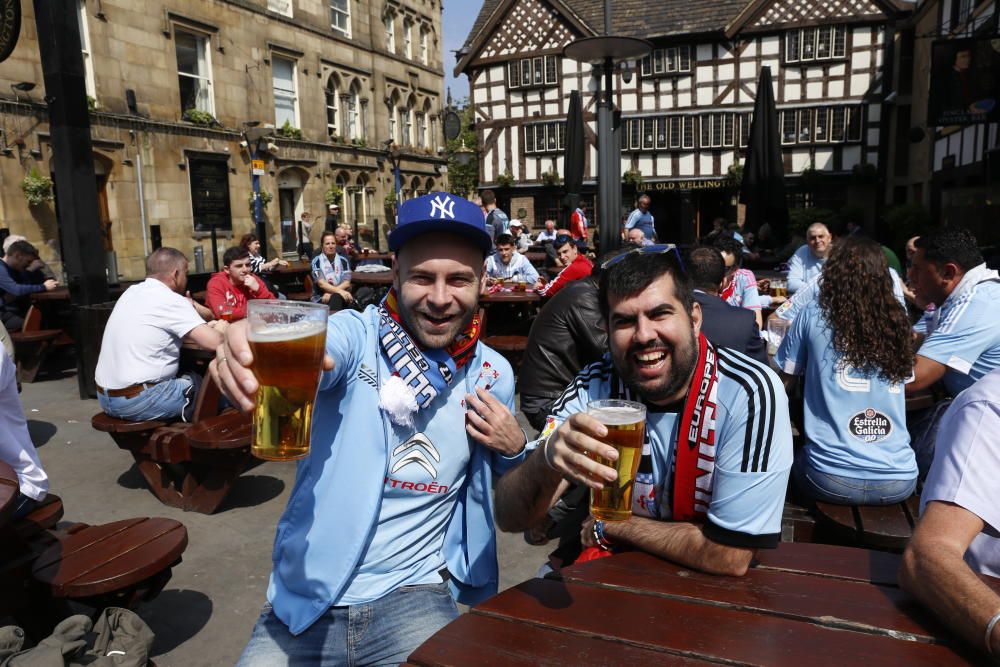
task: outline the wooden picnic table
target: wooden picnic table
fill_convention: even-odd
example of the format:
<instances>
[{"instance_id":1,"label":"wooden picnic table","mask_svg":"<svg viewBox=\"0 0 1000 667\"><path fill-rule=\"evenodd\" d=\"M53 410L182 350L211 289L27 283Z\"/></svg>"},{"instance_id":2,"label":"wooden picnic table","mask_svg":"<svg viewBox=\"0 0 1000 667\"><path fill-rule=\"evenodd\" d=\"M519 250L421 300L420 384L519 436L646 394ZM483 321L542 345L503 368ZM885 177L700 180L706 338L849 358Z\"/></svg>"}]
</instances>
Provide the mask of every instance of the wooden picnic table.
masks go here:
<instances>
[{"instance_id":1,"label":"wooden picnic table","mask_svg":"<svg viewBox=\"0 0 1000 667\"><path fill-rule=\"evenodd\" d=\"M382 286L388 286L392 284L392 271L368 272L353 271L351 281L352 286L359 285Z\"/></svg>"},{"instance_id":2,"label":"wooden picnic table","mask_svg":"<svg viewBox=\"0 0 1000 667\"><path fill-rule=\"evenodd\" d=\"M0 527L10 518L15 508L15 502L19 494L19 482L16 473L11 466L4 462L0 461Z\"/></svg>"},{"instance_id":3,"label":"wooden picnic table","mask_svg":"<svg viewBox=\"0 0 1000 667\"><path fill-rule=\"evenodd\" d=\"M760 550L758 563L742 579L699 573L640 552L628 552L562 569L561 579L531 579L479 605L435 634L409 657L409 664L425 666L458 664L499 665L574 665L665 664L690 666L720 664L818 667L849 664L938 666L982 664L982 657L963 643L896 585L899 555L817 544L783 543L775 550Z\"/></svg>"},{"instance_id":4,"label":"wooden picnic table","mask_svg":"<svg viewBox=\"0 0 1000 667\"><path fill-rule=\"evenodd\" d=\"M542 298L540 294L535 291L499 291L485 294L480 296L480 302L486 304L502 303L519 304L528 304L540 302Z\"/></svg>"}]
</instances>

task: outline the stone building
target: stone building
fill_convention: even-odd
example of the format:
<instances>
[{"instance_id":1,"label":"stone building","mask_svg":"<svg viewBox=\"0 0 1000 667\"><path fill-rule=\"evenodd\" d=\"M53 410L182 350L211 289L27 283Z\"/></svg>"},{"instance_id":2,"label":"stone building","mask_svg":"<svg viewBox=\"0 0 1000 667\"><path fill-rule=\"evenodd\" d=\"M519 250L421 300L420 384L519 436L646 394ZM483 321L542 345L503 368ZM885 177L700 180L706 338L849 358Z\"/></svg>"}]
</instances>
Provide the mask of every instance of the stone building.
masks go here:
<instances>
[{"instance_id":1,"label":"stone building","mask_svg":"<svg viewBox=\"0 0 1000 667\"><path fill-rule=\"evenodd\" d=\"M122 0L79 0L78 15L89 100L100 218L106 249L116 254L119 275L133 279L143 276L143 259L156 242L179 248L192 258L196 246L203 246L210 271L210 225L216 224L220 252L254 228L251 210L251 164L242 133L249 127L269 128L261 187L272 199L265 208L269 255L295 253L294 224L306 210L317 220L312 239L317 243L330 189L340 188L341 222L351 225L366 246L384 247L394 190L393 161L400 165L402 198L446 186L440 120L443 102L441 0L149 0L139 3ZM31 0L22 0L24 19L19 44L0 70L0 227L38 244L46 260L59 269L60 235L54 201L29 206L20 186L26 175L51 175L53 162L42 73Z\"/></svg>"},{"instance_id":2,"label":"stone building","mask_svg":"<svg viewBox=\"0 0 1000 667\"><path fill-rule=\"evenodd\" d=\"M745 155L759 72L764 65L772 69L791 204L841 206L846 200L872 211L886 146L883 121L885 64L893 26L907 11L892 0L716 0L712 2L616 0L612 33L648 39L654 44L651 55L615 76L615 104L622 114L622 169L625 193L649 193L660 238L687 242L708 231L715 216L736 220L736 181L731 170ZM535 222L558 211L566 110L571 90L582 91L588 144L583 193L592 214L597 166L595 102L597 76L591 67L562 57L563 47L576 39L605 33L601 1L487 0L460 54L455 73L467 73L480 141L482 187L498 187L511 209L526 207Z\"/></svg>"}]
</instances>

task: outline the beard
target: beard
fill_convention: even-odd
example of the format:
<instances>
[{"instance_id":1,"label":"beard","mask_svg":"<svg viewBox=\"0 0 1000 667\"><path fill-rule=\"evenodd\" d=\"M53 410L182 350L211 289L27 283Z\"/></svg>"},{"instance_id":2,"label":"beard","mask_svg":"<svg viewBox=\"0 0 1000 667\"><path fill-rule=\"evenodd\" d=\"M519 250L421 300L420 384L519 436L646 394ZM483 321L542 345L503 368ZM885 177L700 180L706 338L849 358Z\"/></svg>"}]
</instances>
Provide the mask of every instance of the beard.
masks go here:
<instances>
[{"instance_id":1,"label":"beard","mask_svg":"<svg viewBox=\"0 0 1000 667\"><path fill-rule=\"evenodd\" d=\"M691 376L697 363L698 353L697 339L692 331L690 337L680 345L669 348L657 341L646 345L631 345L624 354L614 353L612 359L617 372L621 379L644 400L651 403L660 403L674 399L677 394L688 387ZM635 355L645 352L663 351L667 356L667 363L661 375L655 378L642 377L639 364L635 359Z\"/></svg>"},{"instance_id":2,"label":"beard","mask_svg":"<svg viewBox=\"0 0 1000 667\"><path fill-rule=\"evenodd\" d=\"M445 314L432 312L424 307L411 308L402 298L397 298L397 305L401 319L408 333L415 338L420 347L426 349L443 349L450 345L460 333L468 327L475 313L475 307L457 314L447 313L451 317L447 325L443 327L434 326L427 318L439 318Z\"/></svg>"}]
</instances>

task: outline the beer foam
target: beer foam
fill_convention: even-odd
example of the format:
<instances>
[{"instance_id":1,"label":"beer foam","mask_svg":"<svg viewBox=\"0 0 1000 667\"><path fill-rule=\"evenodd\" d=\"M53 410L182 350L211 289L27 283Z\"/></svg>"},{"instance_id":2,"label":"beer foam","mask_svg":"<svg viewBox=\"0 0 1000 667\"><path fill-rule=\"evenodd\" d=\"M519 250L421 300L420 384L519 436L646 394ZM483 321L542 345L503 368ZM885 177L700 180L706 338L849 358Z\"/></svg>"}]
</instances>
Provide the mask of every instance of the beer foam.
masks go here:
<instances>
[{"instance_id":1,"label":"beer foam","mask_svg":"<svg viewBox=\"0 0 1000 667\"><path fill-rule=\"evenodd\" d=\"M598 420L603 424L611 426L634 424L638 422L643 418L640 409L629 407L605 407L588 411L588 414Z\"/></svg>"},{"instance_id":2,"label":"beer foam","mask_svg":"<svg viewBox=\"0 0 1000 667\"><path fill-rule=\"evenodd\" d=\"M273 325L262 331L256 331L251 328L248 332L248 340L255 342L265 342L272 343L298 339L315 335L325 331L327 326L326 321L309 320L278 325Z\"/></svg>"}]
</instances>

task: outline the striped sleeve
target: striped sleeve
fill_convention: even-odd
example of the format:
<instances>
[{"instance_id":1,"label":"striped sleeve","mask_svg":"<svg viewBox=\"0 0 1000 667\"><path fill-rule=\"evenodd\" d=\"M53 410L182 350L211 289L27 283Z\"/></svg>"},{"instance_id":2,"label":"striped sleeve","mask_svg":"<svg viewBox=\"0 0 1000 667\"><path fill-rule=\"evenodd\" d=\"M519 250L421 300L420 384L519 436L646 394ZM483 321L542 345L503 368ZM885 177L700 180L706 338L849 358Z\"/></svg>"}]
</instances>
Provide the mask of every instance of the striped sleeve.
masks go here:
<instances>
[{"instance_id":1,"label":"striped sleeve","mask_svg":"<svg viewBox=\"0 0 1000 667\"><path fill-rule=\"evenodd\" d=\"M612 366L609 357L584 367L553 404L551 411L546 420L546 424L535 441L528 444L528 449L533 449L543 443L546 438L564 421L574 414L586 411L591 395L598 395L602 398L606 396L605 392L600 391L600 387L610 381L612 376Z\"/></svg>"},{"instance_id":2,"label":"striped sleeve","mask_svg":"<svg viewBox=\"0 0 1000 667\"><path fill-rule=\"evenodd\" d=\"M792 440L786 395L777 377L769 368L736 351L719 347L719 401L721 419L716 434L716 457L712 497L708 514L709 524L705 533L713 540L737 546L752 548L776 546L780 536L781 518L792 459Z\"/></svg>"}]
</instances>

